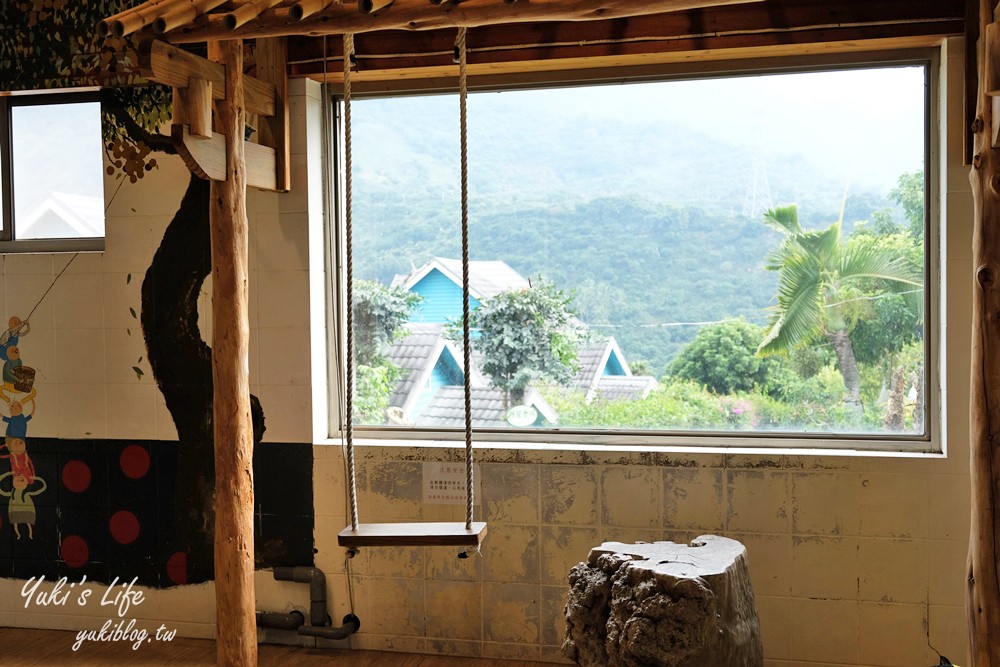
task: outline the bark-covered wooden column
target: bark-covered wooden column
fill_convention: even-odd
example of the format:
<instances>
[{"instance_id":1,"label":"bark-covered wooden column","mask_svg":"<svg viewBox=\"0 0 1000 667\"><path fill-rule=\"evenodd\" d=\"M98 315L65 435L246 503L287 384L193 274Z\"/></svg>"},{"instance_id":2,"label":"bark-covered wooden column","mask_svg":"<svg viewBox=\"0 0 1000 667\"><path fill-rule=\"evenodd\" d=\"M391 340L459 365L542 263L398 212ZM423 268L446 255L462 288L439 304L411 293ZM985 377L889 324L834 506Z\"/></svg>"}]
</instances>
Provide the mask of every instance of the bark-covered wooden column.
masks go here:
<instances>
[{"instance_id":1,"label":"bark-covered wooden column","mask_svg":"<svg viewBox=\"0 0 1000 667\"><path fill-rule=\"evenodd\" d=\"M969 664L975 667L1000 667L1000 516L998 504L1000 497L1000 151L994 138L1000 122L1000 107L994 106L1000 89L996 82L1000 75L1000 39L1000 25L994 22L994 0L979 0L978 84L973 165L970 176L974 201L973 257L975 270L970 413L972 510L967 579L967 606L969 625Z\"/></svg>"},{"instance_id":2,"label":"bark-covered wooden column","mask_svg":"<svg viewBox=\"0 0 1000 667\"><path fill-rule=\"evenodd\" d=\"M249 384L248 258L248 223L246 211L246 170L244 141L245 111L243 76L243 47L241 39L209 42L209 57L225 66L225 97L216 103L215 130L226 138L226 179L211 183L210 221L211 227L214 413L214 437L216 480L215 515L215 567L217 622L217 664L228 666L249 666L257 664L254 576L253 487L253 444Z\"/></svg>"}]
</instances>

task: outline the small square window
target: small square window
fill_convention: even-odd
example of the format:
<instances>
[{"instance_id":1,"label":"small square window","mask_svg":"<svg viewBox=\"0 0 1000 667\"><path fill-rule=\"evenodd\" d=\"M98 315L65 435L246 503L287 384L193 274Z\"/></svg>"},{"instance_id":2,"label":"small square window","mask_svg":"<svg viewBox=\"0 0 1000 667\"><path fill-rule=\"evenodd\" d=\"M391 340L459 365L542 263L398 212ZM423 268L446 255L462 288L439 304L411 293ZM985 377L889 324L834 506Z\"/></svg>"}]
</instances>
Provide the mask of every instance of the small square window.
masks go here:
<instances>
[{"instance_id":1,"label":"small square window","mask_svg":"<svg viewBox=\"0 0 1000 667\"><path fill-rule=\"evenodd\" d=\"M10 252L102 249L105 230L105 215L101 107L97 93L64 93L4 98L0 112L3 116L2 131L3 219L0 250Z\"/></svg>"}]
</instances>

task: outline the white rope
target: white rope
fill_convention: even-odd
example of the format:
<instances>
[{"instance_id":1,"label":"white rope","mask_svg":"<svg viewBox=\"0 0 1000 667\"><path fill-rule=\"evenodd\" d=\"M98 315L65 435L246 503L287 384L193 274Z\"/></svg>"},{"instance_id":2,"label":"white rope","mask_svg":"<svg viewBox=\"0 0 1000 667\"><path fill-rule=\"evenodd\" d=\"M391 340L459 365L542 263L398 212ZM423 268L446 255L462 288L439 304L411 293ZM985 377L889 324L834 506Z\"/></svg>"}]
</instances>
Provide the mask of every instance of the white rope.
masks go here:
<instances>
[{"instance_id":1,"label":"white rope","mask_svg":"<svg viewBox=\"0 0 1000 667\"><path fill-rule=\"evenodd\" d=\"M343 36L343 90L345 162L345 184L344 188L345 206L346 282L346 385L345 406L346 422L345 427L348 476L348 490L352 527L356 532L359 524L353 434L353 394L355 385L354 368L353 297L352 220L352 163L351 140L351 58L354 49L353 34L346 32Z\"/></svg>"},{"instance_id":2,"label":"white rope","mask_svg":"<svg viewBox=\"0 0 1000 667\"><path fill-rule=\"evenodd\" d=\"M473 441L472 428L471 373L471 351L469 243L469 216L467 122L467 29L463 27L458 29L456 44L459 58L459 100L460 122L461 186L462 277L463 305L463 355L464 377L465 427L465 452L467 497L466 510L466 530L472 529L474 505Z\"/></svg>"},{"instance_id":3,"label":"white rope","mask_svg":"<svg viewBox=\"0 0 1000 667\"><path fill-rule=\"evenodd\" d=\"M463 355L464 377L466 490L466 530L472 529L474 506L474 479L471 394L471 349L469 245L469 231L467 121L467 68L466 29L460 27L456 44L459 57L460 145L461 149L461 209L463 316ZM348 490L352 529L357 530L359 525L353 435L354 349L353 315L352 198L351 103L351 57L353 53L353 34L344 34L344 70L343 85L345 177L344 194L345 206L346 310L346 355L345 428L348 477Z\"/></svg>"}]
</instances>

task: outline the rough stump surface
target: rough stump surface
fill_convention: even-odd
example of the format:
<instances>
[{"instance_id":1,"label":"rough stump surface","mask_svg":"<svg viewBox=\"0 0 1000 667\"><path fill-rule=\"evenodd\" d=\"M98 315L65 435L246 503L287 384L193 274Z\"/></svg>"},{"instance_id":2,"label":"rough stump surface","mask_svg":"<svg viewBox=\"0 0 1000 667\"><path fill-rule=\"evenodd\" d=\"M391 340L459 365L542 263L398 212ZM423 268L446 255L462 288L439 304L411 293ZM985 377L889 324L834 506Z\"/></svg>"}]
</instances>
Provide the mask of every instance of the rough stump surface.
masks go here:
<instances>
[{"instance_id":1,"label":"rough stump surface","mask_svg":"<svg viewBox=\"0 0 1000 667\"><path fill-rule=\"evenodd\" d=\"M738 541L707 534L686 545L669 542L630 544L611 542L592 549L586 563L580 563L568 574L571 588L565 610L568 628L562 650L566 657L584 666L741 667L762 667L763 655L756 605L750 579L746 548Z\"/></svg>"}]
</instances>

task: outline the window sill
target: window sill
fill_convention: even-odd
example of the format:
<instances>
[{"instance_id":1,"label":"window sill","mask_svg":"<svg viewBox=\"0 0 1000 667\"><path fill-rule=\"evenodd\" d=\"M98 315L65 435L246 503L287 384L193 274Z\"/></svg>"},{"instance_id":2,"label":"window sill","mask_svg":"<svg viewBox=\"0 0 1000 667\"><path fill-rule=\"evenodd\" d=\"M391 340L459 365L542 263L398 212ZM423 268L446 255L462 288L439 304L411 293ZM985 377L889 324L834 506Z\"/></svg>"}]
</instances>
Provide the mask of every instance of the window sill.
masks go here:
<instances>
[{"instance_id":1,"label":"window sill","mask_svg":"<svg viewBox=\"0 0 1000 667\"><path fill-rule=\"evenodd\" d=\"M83 239L30 239L10 241L0 241L0 253L6 254L21 253L59 253L82 252L102 252L105 248L105 238L85 238Z\"/></svg>"},{"instance_id":2,"label":"window sill","mask_svg":"<svg viewBox=\"0 0 1000 667\"><path fill-rule=\"evenodd\" d=\"M830 447L801 446L802 440L756 438L752 440L774 443L767 445L731 444L723 446L685 444L678 439L677 444L601 444L581 442L552 441L548 442L503 441L482 436L474 439L477 460L534 463L599 463L608 462L677 465L679 460L689 459L691 465L711 465L706 459L731 457L767 460L832 457L843 458L847 457L935 460L948 458L944 447L932 452L933 443L923 440L895 441L864 441L865 448L859 447L859 440L826 439ZM461 440L356 436L354 442L357 448L373 450L379 448L405 450L407 459L434 461L443 457L456 460L463 458L464 444ZM341 438L326 438L313 443L322 446L340 446L344 444ZM444 454L441 450L451 451L451 455Z\"/></svg>"}]
</instances>

